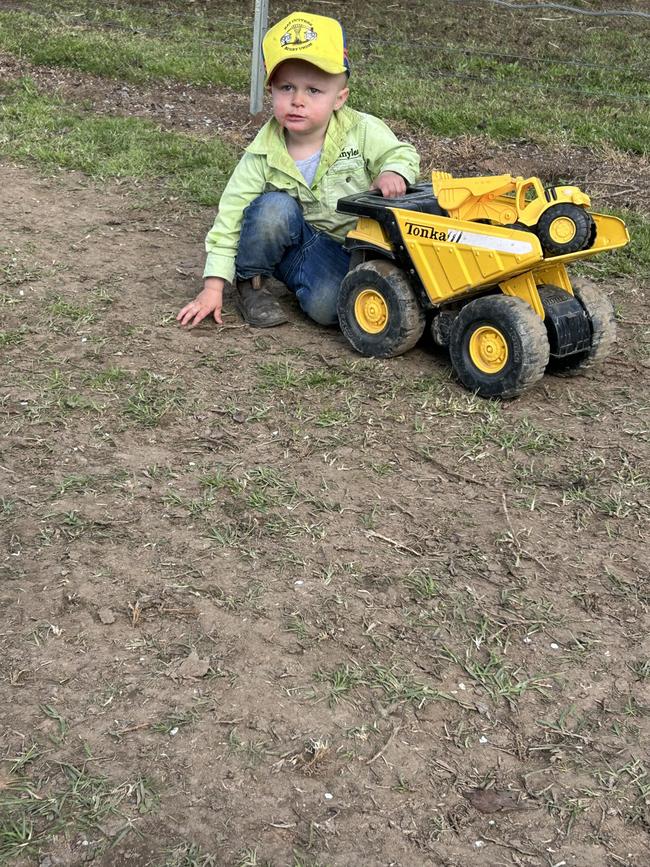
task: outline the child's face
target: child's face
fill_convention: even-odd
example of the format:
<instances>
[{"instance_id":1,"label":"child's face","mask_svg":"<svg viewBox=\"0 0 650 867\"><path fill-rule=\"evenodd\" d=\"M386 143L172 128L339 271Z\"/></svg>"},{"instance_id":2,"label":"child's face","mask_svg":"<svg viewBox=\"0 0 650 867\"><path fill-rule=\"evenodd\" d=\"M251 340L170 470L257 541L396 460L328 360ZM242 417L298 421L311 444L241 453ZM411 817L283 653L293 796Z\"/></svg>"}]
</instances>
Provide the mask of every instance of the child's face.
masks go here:
<instances>
[{"instance_id":1,"label":"child's face","mask_svg":"<svg viewBox=\"0 0 650 867\"><path fill-rule=\"evenodd\" d=\"M329 74L304 61L293 60L282 63L274 75L271 84L274 115L278 122L293 138L311 138L320 134L324 135L332 113L344 104L349 92L347 87L345 74L339 75Z\"/></svg>"}]
</instances>

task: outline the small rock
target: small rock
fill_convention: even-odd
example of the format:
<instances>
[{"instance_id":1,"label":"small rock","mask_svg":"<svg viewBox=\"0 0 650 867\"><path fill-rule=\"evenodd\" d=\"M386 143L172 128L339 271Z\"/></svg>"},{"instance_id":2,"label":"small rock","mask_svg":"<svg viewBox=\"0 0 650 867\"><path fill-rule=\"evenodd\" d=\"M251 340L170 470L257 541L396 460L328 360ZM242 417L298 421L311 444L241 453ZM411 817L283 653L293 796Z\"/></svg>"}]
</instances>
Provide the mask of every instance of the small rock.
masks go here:
<instances>
[{"instance_id":1,"label":"small rock","mask_svg":"<svg viewBox=\"0 0 650 867\"><path fill-rule=\"evenodd\" d=\"M204 677L208 672L210 665L209 659L200 659L197 652L195 650L190 653L188 657L184 660L173 670L169 672L171 678L191 679Z\"/></svg>"},{"instance_id":2,"label":"small rock","mask_svg":"<svg viewBox=\"0 0 650 867\"><path fill-rule=\"evenodd\" d=\"M107 607L102 607L98 612L99 619L102 623L107 625L111 624L115 622L115 615L111 609Z\"/></svg>"}]
</instances>

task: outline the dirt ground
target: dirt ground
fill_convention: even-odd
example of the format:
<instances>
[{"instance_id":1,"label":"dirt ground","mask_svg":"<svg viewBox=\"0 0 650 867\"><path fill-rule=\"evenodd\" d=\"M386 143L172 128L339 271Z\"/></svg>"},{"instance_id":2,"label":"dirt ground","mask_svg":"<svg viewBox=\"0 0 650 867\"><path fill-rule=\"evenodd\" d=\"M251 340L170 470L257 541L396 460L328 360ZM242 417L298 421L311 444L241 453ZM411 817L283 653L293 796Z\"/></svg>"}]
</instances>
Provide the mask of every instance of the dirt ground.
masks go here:
<instances>
[{"instance_id":1,"label":"dirt ground","mask_svg":"<svg viewBox=\"0 0 650 867\"><path fill-rule=\"evenodd\" d=\"M202 240L214 214L181 206L128 181L99 186L71 172L45 178L33 167L1 164L0 334L4 363L1 395L0 526L5 546L0 564L0 791L15 797L6 815L23 810L32 824L32 848L9 859L11 864L192 865L554 865L643 867L650 859L648 560L647 284L622 279L603 286L616 305L620 341L607 364L573 380L548 376L520 400L501 404L476 399L453 380L446 358L426 344L390 362L360 358L338 333L311 325L278 286L291 323L263 334L243 326L229 299L222 329L208 323L188 334L173 319L196 288L203 264ZM530 151L531 169L553 164L551 155ZM601 188L626 189L612 167ZM496 159L474 142L478 165Z\"/></svg>"}]
</instances>

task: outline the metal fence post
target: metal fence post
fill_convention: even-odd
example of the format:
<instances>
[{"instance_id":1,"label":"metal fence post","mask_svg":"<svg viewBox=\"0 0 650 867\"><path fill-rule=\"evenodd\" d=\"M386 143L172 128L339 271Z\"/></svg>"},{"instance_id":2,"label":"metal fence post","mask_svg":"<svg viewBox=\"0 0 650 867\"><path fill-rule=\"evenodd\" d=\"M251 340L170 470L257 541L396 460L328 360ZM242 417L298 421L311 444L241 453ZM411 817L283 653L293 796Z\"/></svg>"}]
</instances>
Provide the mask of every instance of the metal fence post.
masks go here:
<instances>
[{"instance_id":1,"label":"metal fence post","mask_svg":"<svg viewBox=\"0 0 650 867\"><path fill-rule=\"evenodd\" d=\"M260 113L263 106L264 84L264 70L262 54L262 40L268 25L268 0L255 0L255 13L253 35L253 43L251 73L250 108L250 113L254 115Z\"/></svg>"}]
</instances>

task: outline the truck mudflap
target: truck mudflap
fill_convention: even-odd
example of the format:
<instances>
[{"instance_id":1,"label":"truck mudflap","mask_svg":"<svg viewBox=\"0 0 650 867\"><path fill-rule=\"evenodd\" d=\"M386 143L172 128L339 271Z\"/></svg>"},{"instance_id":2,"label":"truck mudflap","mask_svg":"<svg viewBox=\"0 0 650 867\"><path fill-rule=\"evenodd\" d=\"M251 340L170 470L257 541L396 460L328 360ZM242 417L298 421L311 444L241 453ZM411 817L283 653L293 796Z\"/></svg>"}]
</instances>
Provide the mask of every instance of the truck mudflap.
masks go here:
<instances>
[{"instance_id":1,"label":"truck mudflap","mask_svg":"<svg viewBox=\"0 0 650 867\"><path fill-rule=\"evenodd\" d=\"M591 345L592 335L592 328L588 314L578 299L573 295L558 287L550 285L539 285L538 290L545 314L544 321L548 337L551 357L560 358L589 349Z\"/></svg>"}]
</instances>

